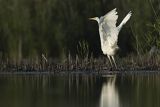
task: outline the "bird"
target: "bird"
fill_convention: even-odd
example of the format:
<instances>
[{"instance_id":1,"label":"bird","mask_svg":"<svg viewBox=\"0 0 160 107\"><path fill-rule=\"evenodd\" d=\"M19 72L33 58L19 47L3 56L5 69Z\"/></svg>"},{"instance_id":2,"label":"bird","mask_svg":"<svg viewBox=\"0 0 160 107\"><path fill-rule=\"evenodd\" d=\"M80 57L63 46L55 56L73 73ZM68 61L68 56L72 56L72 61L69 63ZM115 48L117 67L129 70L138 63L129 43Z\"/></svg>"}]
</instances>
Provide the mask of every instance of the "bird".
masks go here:
<instances>
[{"instance_id":1,"label":"bird","mask_svg":"<svg viewBox=\"0 0 160 107\"><path fill-rule=\"evenodd\" d=\"M116 8L112 10L105 14L104 16L98 17L89 18L90 20L94 20L98 22L99 30L100 39L101 45L101 49L104 55L108 55L107 56L112 67L113 67L112 61L113 59L113 62L116 68L117 68L117 63L116 65L115 59L114 57L117 52L119 49L118 44L117 46L119 32L120 32L124 24L126 24L126 23L130 18L132 14L132 13L130 10L129 12L118 26L116 26L117 22L118 16L116 9Z\"/></svg>"}]
</instances>

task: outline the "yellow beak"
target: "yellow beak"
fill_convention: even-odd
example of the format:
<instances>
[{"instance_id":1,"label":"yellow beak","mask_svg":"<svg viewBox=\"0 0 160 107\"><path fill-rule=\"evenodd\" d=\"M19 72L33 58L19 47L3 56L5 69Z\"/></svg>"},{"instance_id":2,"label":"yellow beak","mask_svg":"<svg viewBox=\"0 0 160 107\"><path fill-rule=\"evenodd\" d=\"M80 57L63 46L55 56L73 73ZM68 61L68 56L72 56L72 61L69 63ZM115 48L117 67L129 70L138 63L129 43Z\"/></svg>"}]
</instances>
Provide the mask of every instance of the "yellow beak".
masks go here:
<instances>
[{"instance_id":1,"label":"yellow beak","mask_svg":"<svg viewBox=\"0 0 160 107\"><path fill-rule=\"evenodd\" d=\"M89 20L95 20L95 18L89 18Z\"/></svg>"}]
</instances>

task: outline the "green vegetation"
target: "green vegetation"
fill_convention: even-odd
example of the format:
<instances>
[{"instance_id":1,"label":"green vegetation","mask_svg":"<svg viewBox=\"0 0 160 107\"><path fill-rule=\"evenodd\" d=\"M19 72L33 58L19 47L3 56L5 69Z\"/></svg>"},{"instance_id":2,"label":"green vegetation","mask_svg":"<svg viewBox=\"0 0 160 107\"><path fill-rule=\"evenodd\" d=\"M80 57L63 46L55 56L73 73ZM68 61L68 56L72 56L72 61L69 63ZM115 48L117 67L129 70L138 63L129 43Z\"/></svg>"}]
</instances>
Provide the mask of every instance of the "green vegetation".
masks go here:
<instances>
[{"instance_id":1,"label":"green vegetation","mask_svg":"<svg viewBox=\"0 0 160 107\"><path fill-rule=\"evenodd\" d=\"M94 56L98 56L102 54L100 47L100 43L99 36L96 23L88 21L88 18L91 17L104 15L106 13L110 10L116 7L119 13L118 25L122 19L130 10L133 11L133 15L131 19L124 27L121 32L119 36L119 45L122 51L121 52L122 55L126 55L126 53L132 52L141 55L148 52L153 45L160 48L160 10L158 6L160 5L160 0L125 0L121 1L117 0L68 0L17 0L0 0L0 58L4 60L9 59L15 61L23 59L32 59L30 60L38 59L44 53L48 58L65 59L69 54L72 56L88 57L93 55Z\"/></svg>"},{"instance_id":2,"label":"green vegetation","mask_svg":"<svg viewBox=\"0 0 160 107\"><path fill-rule=\"evenodd\" d=\"M21 63L14 62L12 61L1 61L0 64L0 74L15 73L59 73L65 74L70 73L68 74L77 73L84 73L84 74L89 72L91 73L95 73L104 74L102 73L109 74L122 74L127 73L125 74L136 73L152 73L150 72L158 73L160 69L160 57L159 55L153 56L155 57L150 57L149 54L146 54L142 56L140 55L128 55L127 57L121 58L116 57L117 64L117 68L111 66L108 59L105 56L97 58L89 57L91 58L79 58L78 56L75 58L71 57L71 56L69 53L68 59L62 62L58 63L57 60L55 63L55 60L48 60L47 64L44 59L32 60L22 60ZM136 72L131 72L134 71Z\"/></svg>"}]
</instances>

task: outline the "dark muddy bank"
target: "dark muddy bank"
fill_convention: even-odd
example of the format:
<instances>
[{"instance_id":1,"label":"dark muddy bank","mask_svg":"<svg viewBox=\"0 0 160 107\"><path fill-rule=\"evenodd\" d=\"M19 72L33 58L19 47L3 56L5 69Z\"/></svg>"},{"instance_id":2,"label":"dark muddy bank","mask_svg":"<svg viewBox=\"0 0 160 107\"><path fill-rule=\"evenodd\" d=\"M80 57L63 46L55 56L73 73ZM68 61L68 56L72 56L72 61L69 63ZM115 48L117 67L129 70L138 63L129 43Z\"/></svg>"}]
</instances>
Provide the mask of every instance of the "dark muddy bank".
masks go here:
<instances>
[{"instance_id":1,"label":"dark muddy bank","mask_svg":"<svg viewBox=\"0 0 160 107\"><path fill-rule=\"evenodd\" d=\"M90 74L128 74L147 73L159 73L160 71L160 57L158 56L153 57L151 58L147 56L129 56L125 58L116 58L116 60L118 68L112 67L111 66L107 58L106 57L96 58L84 58L82 59L78 58L72 59L74 58L69 58L61 62L60 62L53 60L49 60L47 61L42 59L38 61L39 60L24 60L20 62L12 61L1 61L0 64L0 74L45 74Z\"/></svg>"}]
</instances>

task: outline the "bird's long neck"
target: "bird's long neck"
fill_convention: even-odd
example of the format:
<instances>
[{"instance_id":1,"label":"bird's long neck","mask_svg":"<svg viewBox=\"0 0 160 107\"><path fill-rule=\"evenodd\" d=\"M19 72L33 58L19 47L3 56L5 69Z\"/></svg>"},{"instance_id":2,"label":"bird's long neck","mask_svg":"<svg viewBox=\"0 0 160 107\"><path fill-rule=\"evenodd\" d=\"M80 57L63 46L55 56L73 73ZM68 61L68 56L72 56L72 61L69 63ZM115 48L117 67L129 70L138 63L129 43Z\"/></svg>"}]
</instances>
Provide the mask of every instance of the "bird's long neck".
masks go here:
<instances>
[{"instance_id":1,"label":"bird's long neck","mask_svg":"<svg viewBox=\"0 0 160 107\"><path fill-rule=\"evenodd\" d=\"M100 25L100 19L98 17L95 19L98 23L99 26L99 30L100 38L101 48L103 52L104 43L105 41L103 37L103 31L102 33L103 30L101 26Z\"/></svg>"},{"instance_id":2,"label":"bird's long neck","mask_svg":"<svg viewBox=\"0 0 160 107\"><path fill-rule=\"evenodd\" d=\"M103 37L103 31L102 33L103 30L101 26L99 26L99 31L100 37L101 47L102 51L104 46L105 41Z\"/></svg>"},{"instance_id":3,"label":"bird's long neck","mask_svg":"<svg viewBox=\"0 0 160 107\"><path fill-rule=\"evenodd\" d=\"M103 30L101 26L100 25L100 19L98 18L96 18L97 23L98 21L99 29L100 39L101 45L101 49L103 47L104 43L102 30Z\"/></svg>"}]
</instances>

